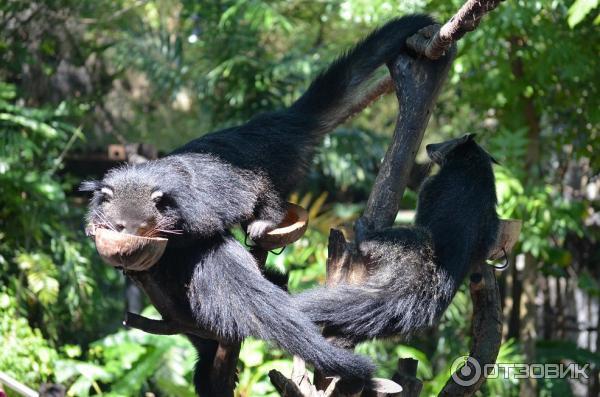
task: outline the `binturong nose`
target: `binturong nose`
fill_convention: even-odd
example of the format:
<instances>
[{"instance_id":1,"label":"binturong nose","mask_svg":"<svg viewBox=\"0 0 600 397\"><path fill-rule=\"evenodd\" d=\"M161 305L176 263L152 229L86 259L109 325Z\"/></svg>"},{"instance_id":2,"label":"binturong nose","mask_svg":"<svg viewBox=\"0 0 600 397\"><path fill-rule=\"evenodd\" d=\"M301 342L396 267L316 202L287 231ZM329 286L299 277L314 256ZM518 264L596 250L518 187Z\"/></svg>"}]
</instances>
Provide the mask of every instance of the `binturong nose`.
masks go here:
<instances>
[{"instance_id":1,"label":"binturong nose","mask_svg":"<svg viewBox=\"0 0 600 397\"><path fill-rule=\"evenodd\" d=\"M425 146L426 152L430 157L435 151L435 145L433 144L429 144Z\"/></svg>"}]
</instances>

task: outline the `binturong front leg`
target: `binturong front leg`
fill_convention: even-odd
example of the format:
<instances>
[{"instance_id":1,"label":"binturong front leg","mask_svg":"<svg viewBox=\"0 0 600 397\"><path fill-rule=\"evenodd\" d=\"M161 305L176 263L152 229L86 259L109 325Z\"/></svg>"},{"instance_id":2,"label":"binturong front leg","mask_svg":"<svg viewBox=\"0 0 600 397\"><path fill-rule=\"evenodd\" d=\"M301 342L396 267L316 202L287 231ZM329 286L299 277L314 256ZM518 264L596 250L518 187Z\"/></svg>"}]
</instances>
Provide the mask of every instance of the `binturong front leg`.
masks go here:
<instances>
[{"instance_id":1,"label":"binturong front leg","mask_svg":"<svg viewBox=\"0 0 600 397\"><path fill-rule=\"evenodd\" d=\"M269 232L277 228L279 224L284 220L287 211L285 202L275 193L271 192L264 196L258 204L255 210L255 218L248 223L246 231L248 235L251 239L256 241L263 237Z\"/></svg>"}]
</instances>

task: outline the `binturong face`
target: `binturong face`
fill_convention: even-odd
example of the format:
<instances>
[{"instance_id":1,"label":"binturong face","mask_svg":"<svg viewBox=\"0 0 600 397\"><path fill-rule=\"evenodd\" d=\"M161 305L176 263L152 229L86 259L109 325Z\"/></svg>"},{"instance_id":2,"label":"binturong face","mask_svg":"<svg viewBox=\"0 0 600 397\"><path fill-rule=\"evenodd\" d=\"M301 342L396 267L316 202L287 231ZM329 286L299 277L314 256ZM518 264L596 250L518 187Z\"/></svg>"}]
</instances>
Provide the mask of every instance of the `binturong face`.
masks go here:
<instances>
[{"instance_id":1,"label":"binturong face","mask_svg":"<svg viewBox=\"0 0 600 397\"><path fill-rule=\"evenodd\" d=\"M108 173L102 181L88 181L81 183L80 191L88 191L93 193L89 206L87 218L88 222L87 233L93 236L95 228L103 228L124 233L147 237L155 237L176 234L181 234L178 225L178 215L167 193L162 190L156 183L152 183L152 179L142 178L136 170L123 167Z\"/></svg>"},{"instance_id":2,"label":"binturong face","mask_svg":"<svg viewBox=\"0 0 600 397\"><path fill-rule=\"evenodd\" d=\"M442 165L449 154L457 148L469 142L474 142L475 134L466 134L464 136L446 141L440 143L430 144L426 146L426 150L429 158L435 163L439 165Z\"/></svg>"}]
</instances>

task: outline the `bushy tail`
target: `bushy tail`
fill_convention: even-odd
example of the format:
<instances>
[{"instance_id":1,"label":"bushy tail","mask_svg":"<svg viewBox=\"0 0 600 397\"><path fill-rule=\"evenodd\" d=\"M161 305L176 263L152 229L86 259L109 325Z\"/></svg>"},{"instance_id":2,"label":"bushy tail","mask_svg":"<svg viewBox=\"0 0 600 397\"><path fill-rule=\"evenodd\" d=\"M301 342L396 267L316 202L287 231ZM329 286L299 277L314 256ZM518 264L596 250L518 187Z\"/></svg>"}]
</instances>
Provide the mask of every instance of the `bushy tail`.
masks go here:
<instances>
[{"instance_id":1,"label":"bushy tail","mask_svg":"<svg viewBox=\"0 0 600 397\"><path fill-rule=\"evenodd\" d=\"M355 343L379 337L387 337L395 335L409 336L417 331L431 326L436 323L441 315L450 303L458 287L459 283L441 268L434 273L418 280L418 284L404 283L398 279L383 285L364 284L360 285L340 285L333 287L320 287L295 295L293 299L298 308L316 323L325 326L326 334L338 336Z\"/></svg>"},{"instance_id":2,"label":"bushy tail","mask_svg":"<svg viewBox=\"0 0 600 397\"><path fill-rule=\"evenodd\" d=\"M375 71L384 64L392 60L406 48L405 42L407 38L414 34L420 29L435 22L432 18L426 15L412 15L392 20L369 35L352 49L338 59L324 72L315 79L305 93L292 105L291 110L309 117L315 117L319 126L318 132L322 134L328 132L348 117L357 104L364 102L364 93Z\"/></svg>"},{"instance_id":3,"label":"bushy tail","mask_svg":"<svg viewBox=\"0 0 600 397\"><path fill-rule=\"evenodd\" d=\"M368 359L356 355L349 351L333 346L322 337L318 328L300 311L292 303L290 295L265 279L257 269L254 259L241 245L230 236L226 236L222 242L215 245L201 265L197 265L190 288L190 302L196 319L201 325L220 333L222 337L231 340L240 340L247 336L252 336L273 342L292 354L297 355L328 375L338 375L349 381L364 384L369 382L374 369L373 365Z\"/></svg>"}]
</instances>

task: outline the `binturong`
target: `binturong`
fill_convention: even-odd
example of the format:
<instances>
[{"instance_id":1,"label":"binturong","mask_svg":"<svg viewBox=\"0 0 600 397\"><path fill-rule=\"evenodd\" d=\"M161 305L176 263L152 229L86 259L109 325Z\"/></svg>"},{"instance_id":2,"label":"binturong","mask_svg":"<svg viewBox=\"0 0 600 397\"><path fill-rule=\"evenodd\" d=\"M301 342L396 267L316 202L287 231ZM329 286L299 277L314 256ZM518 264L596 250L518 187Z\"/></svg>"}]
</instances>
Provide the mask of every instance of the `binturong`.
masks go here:
<instances>
[{"instance_id":1,"label":"binturong","mask_svg":"<svg viewBox=\"0 0 600 397\"><path fill-rule=\"evenodd\" d=\"M431 160L440 166L439 172L425 181L419 192L414 226L391 228L368 232L358 238L358 249L367 260L369 275L364 283L353 285L342 284L334 287L321 287L294 296L295 305L315 322L325 327L324 334L339 337L341 343L353 344L373 338L399 336L408 337L437 323L472 266L486 260L497 236L499 222L496 211L497 200L492 166L493 158L475 142L474 135L470 134L459 138L436 144L427 145L426 150Z\"/></svg>"},{"instance_id":2,"label":"binturong","mask_svg":"<svg viewBox=\"0 0 600 397\"><path fill-rule=\"evenodd\" d=\"M254 259L228 232L233 225L242 224L251 238L257 239L276 227L285 215L284 199L301 181L321 138L352 114L372 91L372 78L376 69L406 50L405 39L435 21L421 14L393 20L371 34L334 62L314 80L305 93L287 109L258 115L243 125L208 134L188 143L161 159L114 169L101 180L82 183L81 190L93 192L88 218L91 229L102 227L137 235L169 237L169 241L164 255L151 271L158 272L183 308L187 308L200 327L206 328L229 340L238 341L250 336L266 339L301 357L329 375L338 375L352 383L368 382L374 369L369 360L328 344L310 319L296 308L287 294L267 281L258 271ZM206 363L201 361L196 368L195 382L198 393L212 395L206 382ZM215 343L191 337L202 359L214 351Z\"/></svg>"}]
</instances>

